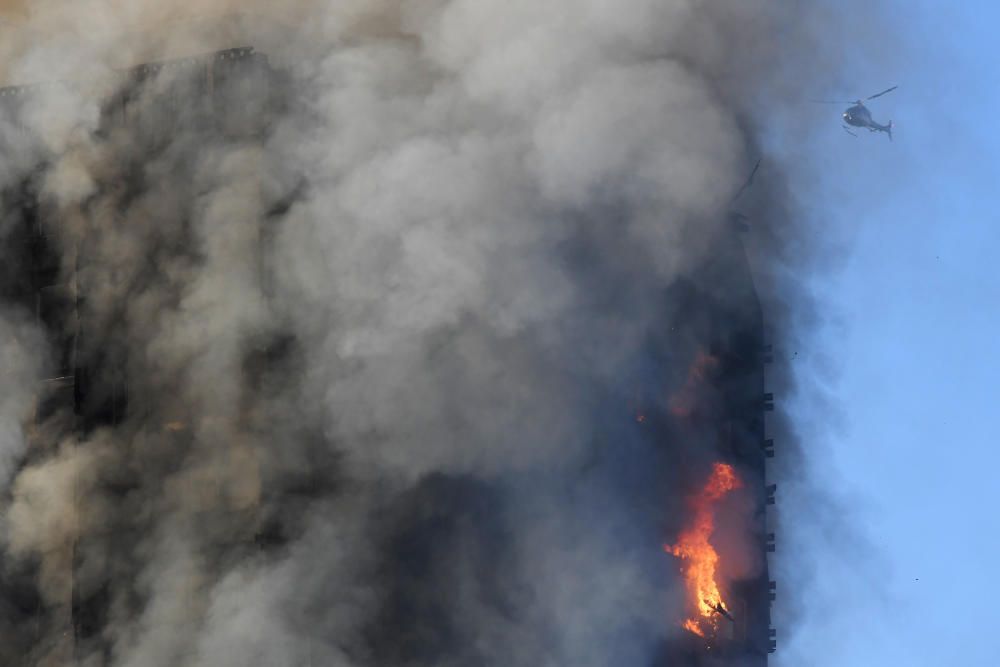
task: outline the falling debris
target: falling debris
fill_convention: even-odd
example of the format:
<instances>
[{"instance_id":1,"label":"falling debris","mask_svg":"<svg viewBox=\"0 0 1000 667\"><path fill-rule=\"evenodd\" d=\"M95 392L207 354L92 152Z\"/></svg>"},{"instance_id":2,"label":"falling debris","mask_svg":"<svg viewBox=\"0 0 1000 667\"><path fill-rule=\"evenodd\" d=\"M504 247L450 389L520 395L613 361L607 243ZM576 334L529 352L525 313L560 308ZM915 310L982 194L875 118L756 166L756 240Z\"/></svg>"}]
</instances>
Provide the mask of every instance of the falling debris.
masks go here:
<instances>
[{"instance_id":1,"label":"falling debris","mask_svg":"<svg viewBox=\"0 0 1000 667\"><path fill-rule=\"evenodd\" d=\"M754 179L762 161L759 158L755 163L746 181L733 197L731 201L731 205L735 203L744 193L752 187Z\"/></svg>"}]
</instances>

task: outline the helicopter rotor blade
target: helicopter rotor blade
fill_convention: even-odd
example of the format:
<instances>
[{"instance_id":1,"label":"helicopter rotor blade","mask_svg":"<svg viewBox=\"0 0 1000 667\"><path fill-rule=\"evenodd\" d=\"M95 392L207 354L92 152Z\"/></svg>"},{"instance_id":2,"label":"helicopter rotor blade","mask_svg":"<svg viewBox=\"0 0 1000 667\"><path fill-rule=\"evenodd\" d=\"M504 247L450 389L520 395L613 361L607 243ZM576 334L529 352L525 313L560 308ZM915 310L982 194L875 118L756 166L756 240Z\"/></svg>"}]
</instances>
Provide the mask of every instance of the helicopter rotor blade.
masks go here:
<instances>
[{"instance_id":1,"label":"helicopter rotor blade","mask_svg":"<svg viewBox=\"0 0 1000 667\"><path fill-rule=\"evenodd\" d=\"M894 86L889 88L881 92L866 98L868 100L874 99L881 96L893 91L898 88L898 84Z\"/></svg>"},{"instance_id":2,"label":"helicopter rotor blade","mask_svg":"<svg viewBox=\"0 0 1000 667\"><path fill-rule=\"evenodd\" d=\"M811 103L828 104L853 104L856 102L853 100L849 101L839 100L806 100Z\"/></svg>"}]
</instances>

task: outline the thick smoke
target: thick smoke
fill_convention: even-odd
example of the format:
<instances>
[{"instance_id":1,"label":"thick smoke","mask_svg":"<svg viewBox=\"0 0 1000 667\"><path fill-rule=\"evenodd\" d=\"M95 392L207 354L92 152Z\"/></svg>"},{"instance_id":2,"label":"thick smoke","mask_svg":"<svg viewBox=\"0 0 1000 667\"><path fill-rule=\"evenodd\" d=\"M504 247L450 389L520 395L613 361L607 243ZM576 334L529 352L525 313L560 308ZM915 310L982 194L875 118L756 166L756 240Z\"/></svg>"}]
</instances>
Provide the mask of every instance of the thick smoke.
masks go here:
<instances>
[{"instance_id":1,"label":"thick smoke","mask_svg":"<svg viewBox=\"0 0 1000 667\"><path fill-rule=\"evenodd\" d=\"M64 409L33 418L38 379L52 376L57 348L12 295L0 326L5 378L0 410L4 604L0 640L3 664L164 665L650 665L660 642L681 632L669 622L684 593L660 547L680 523L689 467L704 469L717 448L707 428L661 429L655 440L635 434L636 394L665 396L680 388L710 329L688 292L725 304L746 282L726 269L735 245L730 205L758 156L759 110L783 96L842 39L836 11L753 1L522 2L488 3L443 0L322 3L302 0L276 11L264 3L45 2L10 8L0 45L7 80L40 84L3 128L2 188L33 193L63 281L73 280L76 364L94 369L82 414L117 415L77 425ZM122 67L246 44L268 55L280 83L249 77L218 95L231 133L205 124L182 75L163 75L143 92L135 121L108 129L101 106L124 90ZM789 247L802 250L774 164L758 179L748 212L776 310L788 294L779 269ZM0 229L11 236L24 204L11 194ZM11 280L28 262L5 256ZM745 327L748 314L737 310L731 329ZM127 385L127 409L112 388Z\"/></svg>"}]
</instances>

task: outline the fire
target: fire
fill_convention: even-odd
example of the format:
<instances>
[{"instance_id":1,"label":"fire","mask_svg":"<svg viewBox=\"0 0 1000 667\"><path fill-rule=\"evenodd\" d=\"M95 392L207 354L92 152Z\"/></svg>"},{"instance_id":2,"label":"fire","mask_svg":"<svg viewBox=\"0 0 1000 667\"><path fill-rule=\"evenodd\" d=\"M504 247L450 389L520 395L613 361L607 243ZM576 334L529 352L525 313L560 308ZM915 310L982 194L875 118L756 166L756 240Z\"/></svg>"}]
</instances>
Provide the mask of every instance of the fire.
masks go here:
<instances>
[{"instance_id":1,"label":"fire","mask_svg":"<svg viewBox=\"0 0 1000 667\"><path fill-rule=\"evenodd\" d=\"M690 417L694 412L698 401L698 397L705 383L718 368L719 362L717 358L703 351L699 351L689 368L685 383L682 387L669 398L668 406L670 411L675 417L682 418Z\"/></svg>"},{"instance_id":2,"label":"fire","mask_svg":"<svg viewBox=\"0 0 1000 667\"><path fill-rule=\"evenodd\" d=\"M715 508L718 502L731 491L743 486L732 466L717 462L706 485L692 500L694 514L691 523L680 535L675 545L665 547L666 551L683 560L683 571L690 599L697 613L683 622L683 627L697 635L705 636L706 627L714 632L718 624L718 615L714 607L721 604L725 607L715 575L720 557L710 541L715 525Z\"/></svg>"},{"instance_id":3,"label":"fire","mask_svg":"<svg viewBox=\"0 0 1000 667\"><path fill-rule=\"evenodd\" d=\"M691 632L702 637L706 636L697 623L697 622L692 619L686 619L682 625L686 629Z\"/></svg>"}]
</instances>

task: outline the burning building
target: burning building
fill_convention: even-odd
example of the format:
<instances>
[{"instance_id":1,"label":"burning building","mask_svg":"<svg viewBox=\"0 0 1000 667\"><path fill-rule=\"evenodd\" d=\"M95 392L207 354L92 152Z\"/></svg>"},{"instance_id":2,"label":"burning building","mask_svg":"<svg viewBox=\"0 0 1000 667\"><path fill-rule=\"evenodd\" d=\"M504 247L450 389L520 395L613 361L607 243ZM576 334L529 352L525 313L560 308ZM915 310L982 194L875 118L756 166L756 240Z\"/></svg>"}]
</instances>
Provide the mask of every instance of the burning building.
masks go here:
<instances>
[{"instance_id":1,"label":"burning building","mask_svg":"<svg viewBox=\"0 0 1000 667\"><path fill-rule=\"evenodd\" d=\"M703 453L694 455L701 476L692 475L690 468L683 468L685 477L694 480L674 541L665 544L665 551L676 558L685 582L688 615L680 624L689 634L664 651L668 657L663 664L720 665L764 665L776 646L775 631L771 626L770 604L775 597L775 583L769 577L766 555L774 550L774 537L768 528L767 507L774 502L775 485L768 483L766 461L774 456L773 442L766 438L765 413L773 409L773 395L765 391L765 366L772 358L771 348L764 340L761 312L742 245L735 234L721 249L710 271L725 271L734 277L725 293L709 294L688 286L692 294L677 302L692 310L686 316L701 320L700 348L693 354L689 369L668 401L668 415L673 420L674 438L693 437L698 443L713 442L711 461ZM726 512L739 515L728 528L720 525ZM734 494L744 494L738 505L725 506ZM722 533L733 530L741 534L725 537Z\"/></svg>"},{"instance_id":2,"label":"burning building","mask_svg":"<svg viewBox=\"0 0 1000 667\"><path fill-rule=\"evenodd\" d=\"M338 21L301 21L295 34L269 24L255 33L266 44L100 71L58 83L0 89L4 256L0 356L17 382L0 412L10 434L0 528L0 663L15 665L434 665L764 665L774 645L768 554L774 543L766 513L776 494L765 465L775 450L766 436L768 339L742 233L731 220L737 205L780 246L786 222L767 174L734 206L756 151L736 71L765 82L779 53L704 53L672 24L727 32L743 4L721 14L653 13L637 23L592 7L573 30L546 16L488 16L489 9L445 2L403 8L392 2L335 11Z\"/></svg>"},{"instance_id":3,"label":"burning building","mask_svg":"<svg viewBox=\"0 0 1000 667\"><path fill-rule=\"evenodd\" d=\"M34 457L46 457L48 447L65 447L117 430L130 430L133 446L146 439L182 458L192 453L192 440L200 430L225 440L194 475L178 481L178 492L186 498L181 513L190 522L224 521L230 528L214 545L222 554L252 551L259 534L260 477L253 449L252 391L267 366L268 342L244 342L243 396L233 396L236 405L217 414L194 414L181 402L171 404L151 367L129 355L130 323L118 308L95 308L92 300L104 287L106 233L83 224L69 236L57 232L75 216L88 217L87 211L65 209L45 197L39 176L48 168L44 141L30 129L30 115L41 113L60 91L57 85L0 88L8 151L37 162L4 192L4 210L16 264L7 268L5 299L32 314L37 328L45 333L52 361L38 388L28 430ZM242 151L246 179L240 194L242 237L231 237L243 265L240 277L264 288L265 273L259 248L268 217L259 211L260 136L273 109L276 77L265 57L248 48L235 48L203 56L140 65L114 74L94 131L110 146L119 140L141 145L132 155L155 155L175 148L176 136L206 139ZM66 664L95 654L111 660L102 631L112 610L111 582L121 564L105 554L96 564L87 551L138 549L148 525L137 508L87 534L77 526L44 557L57 563L55 571L39 571L39 590L6 591L24 618L22 648L55 633L56 643L17 656L29 663ZM127 507L153 466L138 452L124 452L116 470L103 469L95 481L106 501ZM146 258L151 273L185 260L192 212L181 207L165 212L164 245ZM124 161L98 185L93 197L113 204L141 197L148 186L140 163ZM174 191L170 198L195 190L198 151L183 151L161 185ZM100 220L100 224L128 224L111 216ZM144 413L137 422L128 420L129 411ZM96 567L99 586L87 584ZM83 518L70 512L65 521L78 522Z\"/></svg>"}]
</instances>

